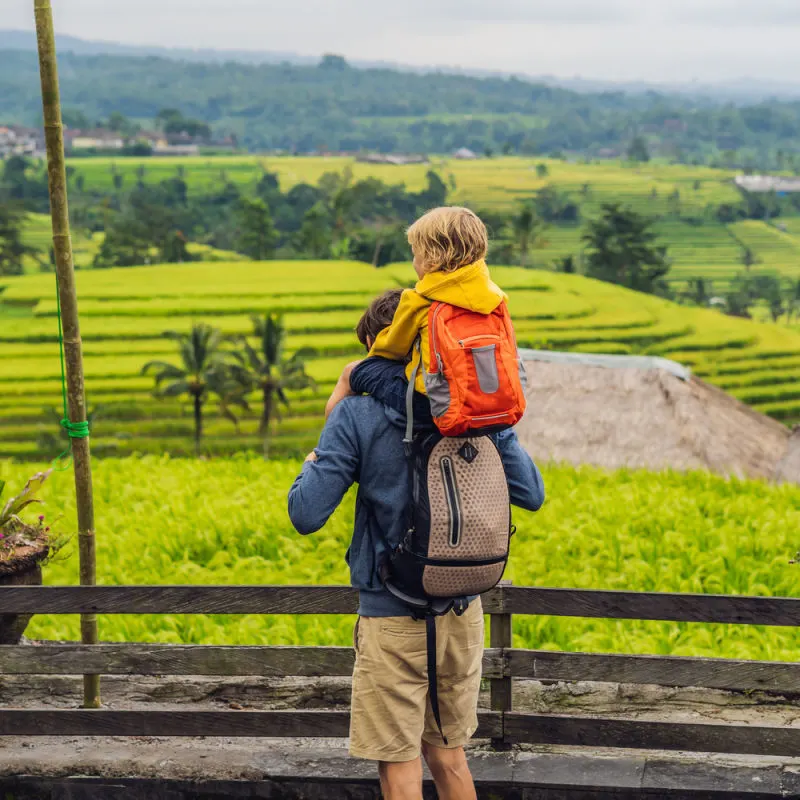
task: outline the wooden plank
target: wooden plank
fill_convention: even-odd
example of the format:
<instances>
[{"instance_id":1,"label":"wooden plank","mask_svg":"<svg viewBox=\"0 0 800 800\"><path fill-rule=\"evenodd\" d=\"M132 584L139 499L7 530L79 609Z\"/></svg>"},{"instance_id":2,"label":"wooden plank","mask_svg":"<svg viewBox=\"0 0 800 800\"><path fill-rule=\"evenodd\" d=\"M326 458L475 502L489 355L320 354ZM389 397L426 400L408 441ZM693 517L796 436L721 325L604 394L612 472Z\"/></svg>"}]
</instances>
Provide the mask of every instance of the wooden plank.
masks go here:
<instances>
[{"instance_id":1,"label":"wooden plank","mask_svg":"<svg viewBox=\"0 0 800 800\"><path fill-rule=\"evenodd\" d=\"M681 594L518 587L504 587L504 610L517 614L529 614L580 617L744 624L754 624L778 626L800 626L800 599L792 598L757 597L698 594Z\"/></svg>"},{"instance_id":2,"label":"wooden plank","mask_svg":"<svg viewBox=\"0 0 800 800\"><path fill-rule=\"evenodd\" d=\"M737 660L675 657L615 655L521 650L506 651L510 673L513 677L544 680L583 681L647 684L687 687L691 686L735 690L762 690L776 692L800 693L800 664L780 662L741 661Z\"/></svg>"},{"instance_id":3,"label":"wooden plank","mask_svg":"<svg viewBox=\"0 0 800 800\"><path fill-rule=\"evenodd\" d=\"M97 710L1 710L0 715L0 736L195 736L258 737L346 737L349 732L349 712L343 711L119 711ZM479 717L478 738L489 738L501 732L500 715L493 712L483 712Z\"/></svg>"},{"instance_id":4,"label":"wooden plank","mask_svg":"<svg viewBox=\"0 0 800 800\"><path fill-rule=\"evenodd\" d=\"M695 724L531 714L511 712L505 715L504 732L507 740L517 743L551 744L594 747L617 747L621 748L762 755L797 756L800 752L800 728L763 726L711 724Z\"/></svg>"},{"instance_id":5,"label":"wooden plank","mask_svg":"<svg viewBox=\"0 0 800 800\"><path fill-rule=\"evenodd\" d=\"M179 614L184 613L207 614L351 614L356 612L358 601L357 592L349 587L329 586L99 586L92 587L64 586L45 586L41 587L0 587L0 612L13 613L61 614L68 613L123 614ZM33 589L23 593L12 591L17 588Z\"/></svg>"},{"instance_id":6,"label":"wooden plank","mask_svg":"<svg viewBox=\"0 0 800 800\"><path fill-rule=\"evenodd\" d=\"M209 646L124 643L85 646L76 644L44 644L36 646L0 646L0 674L82 674L87 672L112 675L173 675L258 676L274 677L293 676L348 676L353 673L354 655L352 647ZM504 661L498 650L486 649L483 662L484 678L494 678L503 676Z\"/></svg>"},{"instance_id":7,"label":"wooden plank","mask_svg":"<svg viewBox=\"0 0 800 800\"><path fill-rule=\"evenodd\" d=\"M71 614L136 614L141 613L166 614L355 614L358 603L357 591L349 587L336 586L61 586L38 587L0 587L0 613ZM499 613L503 604L501 590L494 590L483 597L485 613Z\"/></svg>"}]
</instances>

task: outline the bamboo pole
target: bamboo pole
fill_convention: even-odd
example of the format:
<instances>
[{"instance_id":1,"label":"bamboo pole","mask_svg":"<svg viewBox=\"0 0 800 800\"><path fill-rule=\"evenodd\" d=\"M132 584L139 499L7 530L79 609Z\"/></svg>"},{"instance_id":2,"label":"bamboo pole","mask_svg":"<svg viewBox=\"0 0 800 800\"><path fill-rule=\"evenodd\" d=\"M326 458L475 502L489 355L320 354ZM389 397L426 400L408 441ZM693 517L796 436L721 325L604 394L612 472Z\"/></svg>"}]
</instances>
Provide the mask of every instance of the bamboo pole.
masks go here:
<instances>
[{"instance_id":1,"label":"bamboo pole","mask_svg":"<svg viewBox=\"0 0 800 800\"><path fill-rule=\"evenodd\" d=\"M53 19L50 0L34 0L34 6L39 57L54 253L62 316L69 421L74 423L87 421L81 343L69 221L63 135ZM91 464L88 438L71 438L71 445L74 467L79 535L80 585L95 585L96 579L95 539ZM99 675L85 675L84 680L84 708L100 708ZM81 635L83 644L94 644L98 642L97 617L93 614L81 615Z\"/></svg>"}]
</instances>

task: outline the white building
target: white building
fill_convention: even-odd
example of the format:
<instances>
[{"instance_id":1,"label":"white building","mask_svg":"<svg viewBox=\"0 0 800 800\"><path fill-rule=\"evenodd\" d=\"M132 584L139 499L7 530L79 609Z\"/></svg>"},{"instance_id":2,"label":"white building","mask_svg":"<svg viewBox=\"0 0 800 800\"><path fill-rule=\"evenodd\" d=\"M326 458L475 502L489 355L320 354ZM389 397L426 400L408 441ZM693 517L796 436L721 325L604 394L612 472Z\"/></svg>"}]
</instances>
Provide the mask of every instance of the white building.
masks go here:
<instances>
[{"instance_id":1,"label":"white building","mask_svg":"<svg viewBox=\"0 0 800 800\"><path fill-rule=\"evenodd\" d=\"M776 176L740 175L735 178L735 184L741 189L748 192L757 193L766 193L770 192L783 193L800 193L800 178L792 178Z\"/></svg>"}]
</instances>

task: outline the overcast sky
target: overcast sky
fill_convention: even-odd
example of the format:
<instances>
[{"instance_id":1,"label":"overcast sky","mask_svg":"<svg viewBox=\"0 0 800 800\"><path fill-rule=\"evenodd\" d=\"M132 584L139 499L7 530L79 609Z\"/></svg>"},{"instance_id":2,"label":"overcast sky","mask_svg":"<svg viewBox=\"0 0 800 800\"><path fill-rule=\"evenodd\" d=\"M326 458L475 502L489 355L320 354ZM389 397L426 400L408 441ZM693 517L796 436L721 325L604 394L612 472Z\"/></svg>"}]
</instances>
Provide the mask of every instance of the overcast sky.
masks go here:
<instances>
[{"instance_id":1,"label":"overcast sky","mask_svg":"<svg viewBox=\"0 0 800 800\"><path fill-rule=\"evenodd\" d=\"M417 65L438 65L603 79L644 79L650 81L720 80L744 76L795 81L800 79L800 0L134 0L54 0L57 31L89 39L102 39L134 44L280 51L311 55L334 51L352 59L384 60ZM27 0L0 0L2 28L33 28L31 3Z\"/></svg>"}]
</instances>

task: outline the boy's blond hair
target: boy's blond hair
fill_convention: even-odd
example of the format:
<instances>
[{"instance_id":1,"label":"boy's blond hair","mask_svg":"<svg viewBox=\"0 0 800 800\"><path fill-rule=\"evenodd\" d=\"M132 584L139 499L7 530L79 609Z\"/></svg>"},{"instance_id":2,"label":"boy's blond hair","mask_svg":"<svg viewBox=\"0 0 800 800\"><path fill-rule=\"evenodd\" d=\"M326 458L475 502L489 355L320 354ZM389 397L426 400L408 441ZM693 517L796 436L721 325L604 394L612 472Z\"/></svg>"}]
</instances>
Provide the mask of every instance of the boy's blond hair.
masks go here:
<instances>
[{"instance_id":1,"label":"boy's blond hair","mask_svg":"<svg viewBox=\"0 0 800 800\"><path fill-rule=\"evenodd\" d=\"M439 207L428 212L415 222L407 231L408 240L416 256L420 258L426 272L444 271L451 272L485 258L488 250L488 234L485 225L475 213L464 207Z\"/></svg>"}]
</instances>

